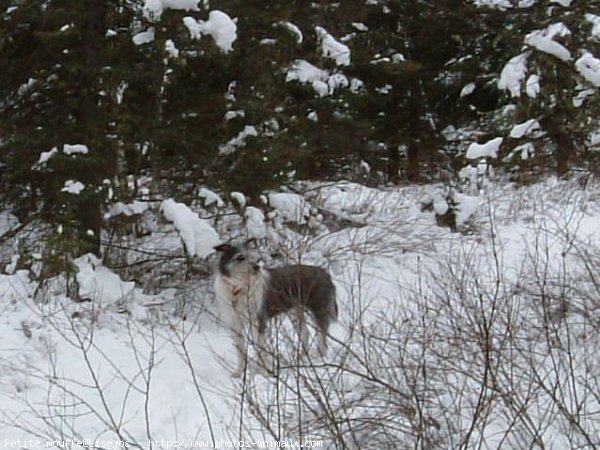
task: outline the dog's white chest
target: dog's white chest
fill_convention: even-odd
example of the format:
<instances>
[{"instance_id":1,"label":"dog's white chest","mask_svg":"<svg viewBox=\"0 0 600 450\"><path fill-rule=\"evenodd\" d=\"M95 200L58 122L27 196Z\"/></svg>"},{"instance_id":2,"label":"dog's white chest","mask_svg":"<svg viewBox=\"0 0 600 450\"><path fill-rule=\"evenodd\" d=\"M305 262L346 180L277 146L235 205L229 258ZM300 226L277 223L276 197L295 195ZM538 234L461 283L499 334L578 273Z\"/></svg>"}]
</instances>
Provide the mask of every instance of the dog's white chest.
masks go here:
<instances>
[{"instance_id":1,"label":"dog's white chest","mask_svg":"<svg viewBox=\"0 0 600 450\"><path fill-rule=\"evenodd\" d=\"M264 290L261 283L243 283L218 275L215 279L215 291L221 312L225 315L225 320L229 319L231 315L236 315L244 323L250 323L257 314L261 304Z\"/></svg>"}]
</instances>

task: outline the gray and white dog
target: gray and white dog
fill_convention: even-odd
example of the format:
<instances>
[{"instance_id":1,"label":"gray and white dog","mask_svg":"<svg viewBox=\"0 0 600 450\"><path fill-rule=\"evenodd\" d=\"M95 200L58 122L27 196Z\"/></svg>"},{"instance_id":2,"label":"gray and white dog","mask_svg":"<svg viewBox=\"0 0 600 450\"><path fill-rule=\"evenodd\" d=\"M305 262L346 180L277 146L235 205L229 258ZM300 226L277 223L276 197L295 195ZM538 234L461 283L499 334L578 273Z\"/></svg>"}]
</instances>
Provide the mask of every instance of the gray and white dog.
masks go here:
<instances>
[{"instance_id":1,"label":"gray and white dog","mask_svg":"<svg viewBox=\"0 0 600 450\"><path fill-rule=\"evenodd\" d=\"M259 359L264 365L263 352L265 347L267 324L268 320L282 313L290 312L305 351L308 349L308 331L306 327L305 310L309 311L317 327L319 339L318 347L320 356L325 356L327 348L327 334L330 323L337 320L338 312L334 285L328 272L320 267L305 265L290 265L274 268L266 268L259 265L256 253L247 248L250 240L242 245L221 244L214 248L221 253L215 283L215 291L219 308L224 320L231 330L239 360L238 368L233 376L240 376L246 368L246 349L245 330L249 330L252 338L256 343Z\"/></svg>"}]
</instances>

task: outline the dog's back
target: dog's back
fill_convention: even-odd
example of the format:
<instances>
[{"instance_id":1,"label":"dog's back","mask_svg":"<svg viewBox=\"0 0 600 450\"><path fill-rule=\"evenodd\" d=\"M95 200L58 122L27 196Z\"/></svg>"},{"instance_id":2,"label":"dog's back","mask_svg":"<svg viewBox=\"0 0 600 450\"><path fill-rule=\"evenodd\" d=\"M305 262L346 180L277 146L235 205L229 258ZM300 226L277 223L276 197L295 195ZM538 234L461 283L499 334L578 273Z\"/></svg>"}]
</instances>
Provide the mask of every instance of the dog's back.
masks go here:
<instances>
[{"instance_id":1,"label":"dog's back","mask_svg":"<svg viewBox=\"0 0 600 450\"><path fill-rule=\"evenodd\" d=\"M269 277L268 287L264 306L268 318L297 306L302 305L311 311L318 322L327 325L332 321L337 320L338 311L335 293L335 287L328 272L320 267L305 265L291 265L267 269Z\"/></svg>"}]
</instances>

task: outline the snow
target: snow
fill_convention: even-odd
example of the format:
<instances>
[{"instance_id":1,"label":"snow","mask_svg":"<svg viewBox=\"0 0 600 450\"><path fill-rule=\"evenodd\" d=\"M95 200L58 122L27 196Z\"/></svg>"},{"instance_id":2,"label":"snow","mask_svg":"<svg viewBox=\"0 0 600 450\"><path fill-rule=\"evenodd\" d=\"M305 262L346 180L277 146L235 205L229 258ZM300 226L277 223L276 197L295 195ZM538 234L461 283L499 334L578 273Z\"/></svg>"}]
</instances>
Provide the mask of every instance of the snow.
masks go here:
<instances>
[{"instance_id":1,"label":"snow","mask_svg":"<svg viewBox=\"0 0 600 450\"><path fill-rule=\"evenodd\" d=\"M533 98L537 98L540 92L540 79L538 75L534 74L533 74L528 77L528 78L526 82L526 93L528 97Z\"/></svg>"},{"instance_id":2,"label":"snow","mask_svg":"<svg viewBox=\"0 0 600 450\"><path fill-rule=\"evenodd\" d=\"M582 76L589 82L596 87L600 87L600 59L597 58L588 51L584 51L581 57L577 60L575 64L577 69Z\"/></svg>"},{"instance_id":3,"label":"snow","mask_svg":"<svg viewBox=\"0 0 600 450\"><path fill-rule=\"evenodd\" d=\"M353 22L352 25L352 27L358 31L363 32L367 32L369 29L364 23L360 22Z\"/></svg>"},{"instance_id":4,"label":"snow","mask_svg":"<svg viewBox=\"0 0 600 450\"><path fill-rule=\"evenodd\" d=\"M469 95L474 92L476 88L476 84L472 82L470 83L469 83L463 87L460 93L460 97L464 97Z\"/></svg>"},{"instance_id":5,"label":"snow","mask_svg":"<svg viewBox=\"0 0 600 450\"><path fill-rule=\"evenodd\" d=\"M197 20L189 16L183 19L184 24L188 29L192 38L199 39L204 35L210 35L223 53L227 53L233 50L233 44L237 37L237 24L225 13L218 10L214 10L209 13L209 17L207 21Z\"/></svg>"},{"instance_id":6,"label":"snow","mask_svg":"<svg viewBox=\"0 0 600 450\"><path fill-rule=\"evenodd\" d=\"M230 111L227 111L224 117L224 121L229 121L239 117L241 118L245 117L245 111L243 110L234 110Z\"/></svg>"},{"instance_id":7,"label":"snow","mask_svg":"<svg viewBox=\"0 0 600 450\"><path fill-rule=\"evenodd\" d=\"M169 39L165 41L165 50L169 55L170 57L175 58L179 57L179 51L176 46L173 40Z\"/></svg>"},{"instance_id":8,"label":"snow","mask_svg":"<svg viewBox=\"0 0 600 450\"><path fill-rule=\"evenodd\" d=\"M65 144L63 147L63 152L68 155L81 154L88 154L89 150L87 146L83 144Z\"/></svg>"},{"instance_id":9,"label":"snow","mask_svg":"<svg viewBox=\"0 0 600 450\"><path fill-rule=\"evenodd\" d=\"M41 152L38 162L31 167L32 170L39 170L43 168L50 159L57 155L59 151L57 147L53 147L52 149L46 152ZM87 154L89 150L87 146L83 144L64 144L62 152L67 155L76 155L80 154L83 155Z\"/></svg>"},{"instance_id":10,"label":"snow","mask_svg":"<svg viewBox=\"0 0 600 450\"><path fill-rule=\"evenodd\" d=\"M329 72L319 68L304 60L296 60L287 71L286 78L286 82L295 81L305 84L311 84L317 93L321 96L329 94L329 89L327 85L327 81L329 78Z\"/></svg>"},{"instance_id":11,"label":"snow","mask_svg":"<svg viewBox=\"0 0 600 450\"><path fill-rule=\"evenodd\" d=\"M261 239L267 237L267 226L265 222L265 217L263 212L258 208L250 206L246 208L244 215L245 221L246 222L245 226L248 238L252 238Z\"/></svg>"},{"instance_id":12,"label":"snow","mask_svg":"<svg viewBox=\"0 0 600 450\"><path fill-rule=\"evenodd\" d=\"M572 0L551 0L550 3L555 3L560 5L564 7L570 7L572 2Z\"/></svg>"},{"instance_id":13,"label":"snow","mask_svg":"<svg viewBox=\"0 0 600 450\"><path fill-rule=\"evenodd\" d=\"M218 194L211 190L203 186L199 191L198 196L203 199L204 206L212 206L214 205L221 208L224 204L224 202Z\"/></svg>"},{"instance_id":14,"label":"snow","mask_svg":"<svg viewBox=\"0 0 600 450\"><path fill-rule=\"evenodd\" d=\"M18 219L11 213L6 210L4 211L0 211L0 238L6 233L10 231L16 227L19 223Z\"/></svg>"},{"instance_id":15,"label":"snow","mask_svg":"<svg viewBox=\"0 0 600 450\"><path fill-rule=\"evenodd\" d=\"M592 23L592 27L591 34L592 39L596 41L600 41L600 16L593 14L589 13L585 15L586 20Z\"/></svg>"},{"instance_id":16,"label":"snow","mask_svg":"<svg viewBox=\"0 0 600 450\"><path fill-rule=\"evenodd\" d=\"M478 335L482 319L501 347L492 349L501 397L488 397L489 419L476 430L473 448L523 449L522 429L514 424L526 412L528 426L541 431L534 439L545 447L569 448L573 445L572 418L561 415L554 390L543 387L570 385L561 399L569 403L578 392L576 408L598 412L598 398L588 389L596 374L597 312L586 303L595 299L593 282L578 256L583 252L597 253L600 187L591 181L584 191L575 180L567 182L552 178L532 186L496 186L480 197L454 193L458 226L474 223L462 234L435 226L434 213L421 211L416 200L440 186L369 187L347 182L308 183L304 201L313 202L355 225L315 231L314 236L285 227L273 234L260 209L247 207L243 218L250 237L284 237L274 245L291 258L302 251L302 261L316 261L331 271L338 294L340 320L331 328L331 349L323 361L312 355L290 371L296 341L288 319L283 317L276 352L282 356L279 377L268 377L253 369L243 382L230 378L235 356L231 338L219 319L208 277L173 280L173 287L152 296L119 276L91 254L74 259L79 301L75 303L57 288L36 301L32 298L44 287L30 279L26 271L0 275L0 327L0 396L2 404L1 435L3 439L97 439L109 442L112 449L124 438L148 448L147 435L170 442L170 448L184 448L187 440L210 441L212 435L222 441L242 439L268 441L269 431L252 413L277 404L285 424L295 424L301 406L303 431L323 440L323 449L335 449L341 432L350 439L357 438L356 448L391 448L377 441L380 431L364 436L343 424L330 434L327 428L315 428L314 416L324 417L314 393L320 391L331 405L328 414L372 424L375 420L405 446L419 446L412 427L402 426L415 416L402 413L414 389L414 367L427 370L427 385L421 385L428 416L437 421L426 431L436 434L436 448L456 448L471 431L476 412L465 405L475 405L489 382L482 369L485 360ZM557 318L554 305L567 295L573 308ZM594 414L579 419L594 435L599 428ZM433 198L436 212L447 213L449 205L441 195ZM320 380L307 387L293 377L307 366L305 380ZM547 334L548 318L562 322ZM173 313L170 306L185 303L186 310ZM295 436L295 429L283 428L281 436ZM111 417L119 426L120 438L111 428ZM524 401L516 411L512 399ZM362 325L367 334L355 332Z\"/></svg>"},{"instance_id":17,"label":"snow","mask_svg":"<svg viewBox=\"0 0 600 450\"><path fill-rule=\"evenodd\" d=\"M108 218L117 217L115 216L124 215L130 217L134 215L140 215L147 211L150 207L150 202L143 202L135 200L131 203L126 204L122 202L117 202L111 205L105 217Z\"/></svg>"},{"instance_id":18,"label":"snow","mask_svg":"<svg viewBox=\"0 0 600 450\"><path fill-rule=\"evenodd\" d=\"M520 156L522 160L526 160L530 158L534 155L535 151L535 147L532 143L528 142L523 144L519 145L513 149L513 153L520 154Z\"/></svg>"},{"instance_id":19,"label":"snow","mask_svg":"<svg viewBox=\"0 0 600 450\"><path fill-rule=\"evenodd\" d=\"M234 191L235 192L231 192L230 196L237 204L238 205L243 208L246 206L247 200L244 194L240 192Z\"/></svg>"},{"instance_id":20,"label":"snow","mask_svg":"<svg viewBox=\"0 0 600 450\"><path fill-rule=\"evenodd\" d=\"M484 143L483 144L473 143L468 147L466 154L467 159L492 158L497 158L497 154L501 144L502 144L504 138L498 137Z\"/></svg>"},{"instance_id":21,"label":"snow","mask_svg":"<svg viewBox=\"0 0 600 450\"><path fill-rule=\"evenodd\" d=\"M345 66L350 65L350 50L348 46L338 41L322 27L317 26L315 28L318 39L320 43L323 56L334 60L337 66Z\"/></svg>"},{"instance_id":22,"label":"snow","mask_svg":"<svg viewBox=\"0 0 600 450\"><path fill-rule=\"evenodd\" d=\"M214 246L220 244L220 239L217 233L206 221L202 219L185 204L176 202L172 199L167 199L162 202L160 208L166 219L172 222L178 230L188 255L204 258L214 253Z\"/></svg>"},{"instance_id":23,"label":"snow","mask_svg":"<svg viewBox=\"0 0 600 450\"><path fill-rule=\"evenodd\" d=\"M254 126L250 125L246 125L243 130L239 132L237 136L226 143L219 146L219 151L221 155L229 155L235 152L239 148L245 146L247 141L248 137L254 136L254 137L258 136L258 131Z\"/></svg>"},{"instance_id":24,"label":"snow","mask_svg":"<svg viewBox=\"0 0 600 450\"><path fill-rule=\"evenodd\" d=\"M363 86L362 81L354 78L348 79L343 73L336 73L330 74L330 72L319 68L304 60L295 60L288 69L286 75L286 82L297 81L303 84L309 84L320 97L331 95L338 89L349 87L351 92L355 93L361 90Z\"/></svg>"},{"instance_id":25,"label":"snow","mask_svg":"<svg viewBox=\"0 0 600 450\"><path fill-rule=\"evenodd\" d=\"M519 139L532 133L541 130L541 127L538 121L534 119L531 119L516 125L512 128L510 133L510 137L515 139Z\"/></svg>"},{"instance_id":26,"label":"snow","mask_svg":"<svg viewBox=\"0 0 600 450\"><path fill-rule=\"evenodd\" d=\"M564 23L558 22L559 23L552 24L545 29L541 30L536 30L526 35L525 39L525 43L543 52L551 55L565 62L570 61L572 58L570 51L561 44L553 40L557 36L562 37L570 35L571 33Z\"/></svg>"},{"instance_id":27,"label":"snow","mask_svg":"<svg viewBox=\"0 0 600 450\"><path fill-rule=\"evenodd\" d=\"M466 224L473 216L479 208L480 204L480 198L477 196L471 196L458 193L454 193L453 199L456 203L456 225L460 227Z\"/></svg>"},{"instance_id":28,"label":"snow","mask_svg":"<svg viewBox=\"0 0 600 450\"><path fill-rule=\"evenodd\" d=\"M79 288L79 295L81 299L87 299L91 300L97 305L108 305L117 303L131 296L135 287L135 282L123 282L119 276L102 265L101 260L94 255L88 254L75 259L74 263L78 270L76 277Z\"/></svg>"},{"instance_id":29,"label":"snow","mask_svg":"<svg viewBox=\"0 0 600 450\"><path fill-rule=\"evenodd\" d=\"M70 194L77 195L81 193L85 188L84 184L78 181L71 180L67 180L66 182L65 180L64 186L61 190L61 192L65 192Z\"/></svg>"},{"instance_id":30,"label":"snow","mask_svg":"<svg viewBox=\"0 0 600 450\"><path fill-rule=\"evenodd\" d=\"M32 167L33 170L38 169L44 166L51 158L57 154L58 154L58 149L55 147L50 150L51 151L43 152L41 153L38 162L33 166Z\"/></svg>"},{"instance_id":31,"label":"snow","mask_svg":"<svg viewBox=\"0 0 600 450\"><path fill-rule=\"evenodd\" d=\"M143 9L145 17L152 21L160 19L163 12L168 9L192 11L199 11L198 4L199 0L146 0Z\"/></svg>"},{"instance_id":32,"label":"snow","mask_svg":"<svg viewBox=\"0 0 600 450\"><path fill-rule=\"evenodd\" d=\"M285 28L295 36L296 42L297 44L301 44L303 41L303 34L298 26L290 22L284 21L280 21L275 24L276 26L280 26Z\"/></svg>"},{"instance_id":33,"label":"snow","mask_svg":"<svg viewBox=\"0 0 600 450\"><path fill-rule=\"evenodd\" d=\"M480 7L487 7L502 10L506 10L512 8L513 4L508 0L474 0L474 4Z\"/></svg>"},{"instance_id":34,"label":"snow","mask_svg":"<svg viewBox=\"0 0 600 450\"><path fill-rule=\"evenodd\" d=\"M527 67L526 65L530 52L525 52L510 59L501 71L500 78L498 82L498 88L502 90L509 90L512 97L520 97L521 93L521 84L525 78Z\"/></svg>"},{"instance_id":35,"label":"snow","mask_svg":"<svg viewBox=\"0 0 600 450\"><path fill-rule=\"evenodd\" d=\"M143 45L154 41L155 37L155 28L151 27L146 30L133 35L132 40L135 45Z\"/></svg>"},{"instance_id":36,"label":"snow","mask_svg":"<svg viewBox=\"0 0 600 450\"><path fill-rule=\"evenodd\" d=\"M310 213L310 207L303 197L298 194L292 193L269 193L267 197L269 206L277 211L278 215L283 218L285 222L295 222L299 224L306 224Z\"/></svg>"}]
</instances>

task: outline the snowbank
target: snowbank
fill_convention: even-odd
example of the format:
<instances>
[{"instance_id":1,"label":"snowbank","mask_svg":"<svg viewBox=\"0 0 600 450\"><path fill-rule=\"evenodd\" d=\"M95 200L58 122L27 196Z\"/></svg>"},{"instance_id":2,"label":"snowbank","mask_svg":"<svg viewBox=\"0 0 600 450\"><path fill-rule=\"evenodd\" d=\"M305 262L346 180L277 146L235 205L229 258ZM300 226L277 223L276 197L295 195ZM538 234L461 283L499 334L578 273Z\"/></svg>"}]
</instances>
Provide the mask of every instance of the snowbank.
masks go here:
<instances>
[{"instance_id":1,"label":"snowbank","mask_svg":"<svg viewBox=\"0 0 600 450\"><path fill-rule=\"evenodd\" d=\"M174 223L185 245L188 256L196 256L204 258L215 252L213 247L220 243L220 239L217 233L206 221L202 219L185 204L176 202L172 199L167 199L162 202L160 209L168 220Z\"/></svg>"}]
</instances>

